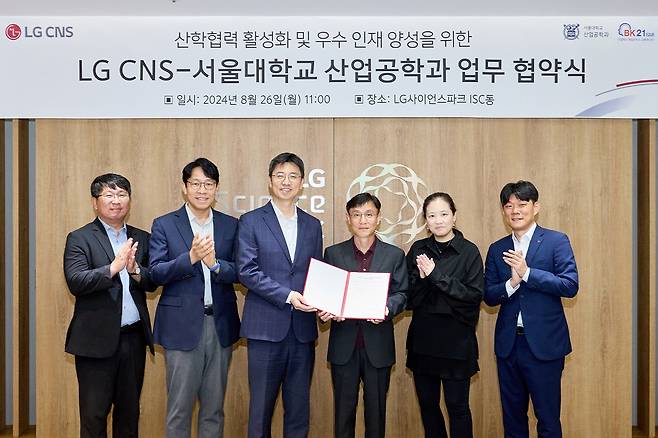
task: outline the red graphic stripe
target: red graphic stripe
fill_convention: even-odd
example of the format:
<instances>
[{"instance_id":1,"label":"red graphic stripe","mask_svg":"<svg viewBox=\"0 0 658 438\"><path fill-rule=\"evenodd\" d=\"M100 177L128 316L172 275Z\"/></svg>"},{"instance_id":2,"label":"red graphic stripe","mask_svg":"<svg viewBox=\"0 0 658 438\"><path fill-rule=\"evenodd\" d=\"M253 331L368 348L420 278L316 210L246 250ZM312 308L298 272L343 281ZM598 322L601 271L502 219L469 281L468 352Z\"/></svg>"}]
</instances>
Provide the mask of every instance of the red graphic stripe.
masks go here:
<instances>
[{"instance_id":1,"label":"red graphic stripe","mask_svg":"<svg viewBox=\"0 0 658 438\"><path fill-rule=\"evenodd\" d=\"M343 317L345 311L345 307L347 296L348 289L350 278L350 273L348 270L345 283L343 295L343 298L341 306L340 317Z\"/></svg>"},{"instance_id":2,"label":"red graphic stripe","mask_svg":"<svg viewBox=\"0 0 658 438\"><path fill-rule=\"evenodd\" d=\"M640 80L627 82L616 84L616 87L621 87L633 85L651 83L658 83L658 79L648 79L644 80Z\"/></svg>"}]
</instances>

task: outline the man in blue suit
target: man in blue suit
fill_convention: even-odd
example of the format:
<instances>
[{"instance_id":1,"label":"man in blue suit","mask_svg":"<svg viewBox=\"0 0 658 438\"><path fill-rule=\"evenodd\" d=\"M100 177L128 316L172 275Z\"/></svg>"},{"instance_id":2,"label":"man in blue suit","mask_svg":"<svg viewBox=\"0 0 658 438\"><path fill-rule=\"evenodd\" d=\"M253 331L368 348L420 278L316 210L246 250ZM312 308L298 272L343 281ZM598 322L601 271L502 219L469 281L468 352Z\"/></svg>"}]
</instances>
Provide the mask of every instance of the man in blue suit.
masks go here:
<instances>
[{"instance_id":1,"label":"man in blue suit","mask_svg":"<svg viewBox=\"0 0 658 438\"><path fill-rule=\"evenodd\" d=\"M316 309L306 305L302 293L310 258L322 259L322 232L320 222L296 206L296 199L302 188L304 173L304 163L296 154L286 152L278 155L270 161L269 170L271 202L242 216L239 222L237 255L236 260L240 282L248 289L244 305L241 335L248 339L248 370L250 394L248 438L270 437L272 415L278 392L282 386L284 412L284 438L307 437L309 428L309 393L314 360L314 342L317 337Z\"/></svg>"},{"instance_id":2,"label":"man in blue suit","mask_svg":"<svg viewBox=\"0 0 658 438\"><path fill-rule=\"evenodd\" d=\"M490 246L486 260L484 301L491 306L501 305L495 329L495 346L505 434L506 438L529 437L529 431L527 414L529 399L532 399L535 415L538 419L537 430L539 438L553 438L562 437L560 418L561 392L560 382L566 356L572 349L561 299L574 297L578 290L578 275L574 255L568 238L565 234L538 226L535 221L540 208L537 188L528 180L504 185L500 195L504 219L512 230L512 234L497 241Z\"/></svg>"},{"instance_id":3,"label":"man in blue suit","mask_svg":"<svg viewBox=\"0 0 658 438\"><path fill-rule=\"evenodd\" d=\"M211 209L219 184L219 172L215 164L204 158L199 158L184 167L182 173L183 191L186 201L185 205L177 210L154 220L150 245L150 264L153 281L164 286L158 305L154 325L154 341L165 348L167 399L166 433L168 438L190 438L192 411L196 400L199 399L198 434L199 438L222 437L224 421L223 406L232 346L239 338L239 320L233 283L238 280L233 257L237 219Z\"/></svg>"}]
</instances>

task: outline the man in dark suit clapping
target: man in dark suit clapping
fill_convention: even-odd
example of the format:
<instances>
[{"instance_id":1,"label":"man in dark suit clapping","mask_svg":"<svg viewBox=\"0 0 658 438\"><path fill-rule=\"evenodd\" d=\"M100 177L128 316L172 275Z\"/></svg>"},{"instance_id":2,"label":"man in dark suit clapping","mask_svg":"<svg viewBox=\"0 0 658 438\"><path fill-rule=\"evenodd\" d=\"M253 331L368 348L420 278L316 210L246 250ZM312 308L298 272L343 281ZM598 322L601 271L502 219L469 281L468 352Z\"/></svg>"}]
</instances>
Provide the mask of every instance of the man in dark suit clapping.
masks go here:
<instances>
[{"instance_id":1,"label":"man in dark suit clapping","mask_svg":"<svg viewBox=\"0 0 658 438\"><path fill-rule=\"evenodd\" d=\"M153 355L153 342L145 294L146 290L153 291L157 287L150 280L148 265L149 233L124 223L130 210L131 186L125 177L115 174L106 174L96 177L91 185L92 204L97 216L94 221L68 234L64 255L64 274L70 291L75 297L75 309L66 337L66 352L74 355L79 390L80 436L86 438L107 437L106 419L113 405L113 437L138 437L139 402L143 381L147 345Z\"/></svg>"}]
</instances>

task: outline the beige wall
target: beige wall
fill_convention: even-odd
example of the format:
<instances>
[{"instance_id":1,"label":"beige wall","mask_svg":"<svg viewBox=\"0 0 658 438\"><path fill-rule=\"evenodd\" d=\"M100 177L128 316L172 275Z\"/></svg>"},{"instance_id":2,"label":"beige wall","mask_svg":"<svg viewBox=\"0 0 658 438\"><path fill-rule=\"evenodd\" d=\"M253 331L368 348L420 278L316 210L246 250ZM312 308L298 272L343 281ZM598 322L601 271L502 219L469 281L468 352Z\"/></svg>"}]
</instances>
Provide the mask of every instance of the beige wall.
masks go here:
<instances>
[{"instance_id":1,"label":"beige wall","mask_svg":"<svg viewBox=\"0 0 658 438\"><path fill-rule=\"evenodd\" d=\"M631 121L571 120L396 119L306 119L302 120L123 120L119 121L37 120L37 304L37 426L39 436L68 437L77 435L77 387L72 357L63 352L64 339L74 302L66 288L61 267L65 234L93 219L88 186L95 175L111 171L126 175L133 184L133 207L130 223L148 230L154 217L181 206L180 173L182 166L200 154L218 163L222 176L219 209L237 216L234 206L248 210L267 194L267 165L271 157L285 149L299 153L305 161L308 171L318 168L301 204L324 222L325 245L348 238L343 211L349 186L369 165L399 163L397 170L407 177L410 168L422 182L402 184L395 177L379 190L384 216L394 222L413 217L413 204L403 206L401 192L414 202L437 190L451 192L458 206L458 225L485 255L489 243L506 234L496 198L503 183L521 178L534 180L540 191L540 224L565 231L571 238L580 271L580 292L576 299L565 301L575 352L568 357L563 382L563 421L565 436L630 437L631 407ZM482 371L472 380L471 401L476 437L502 436L492 336L497 309L483 306L478 330ZM423 436L411 378L404 366L404 342L409 319L407 314L396 322L398 362L393 371L388 408L388 437ZM163 436L165 398L162 350L148 361L142 401L141 433L149 438ZM234 352L227 395L226 437L245 437L248 396L245 344L241 341ZM330 376L325 360L328 333L323 329L318 342L312 393L312 438L332 435L332 402ZM413 236L401 235L395 239L406 251ZM281 436L280 404L273 428L275 436ZM149 300L153 312L158 295ZM397 224L396 230L411 228Z\"/></svg>"}]
</instances>

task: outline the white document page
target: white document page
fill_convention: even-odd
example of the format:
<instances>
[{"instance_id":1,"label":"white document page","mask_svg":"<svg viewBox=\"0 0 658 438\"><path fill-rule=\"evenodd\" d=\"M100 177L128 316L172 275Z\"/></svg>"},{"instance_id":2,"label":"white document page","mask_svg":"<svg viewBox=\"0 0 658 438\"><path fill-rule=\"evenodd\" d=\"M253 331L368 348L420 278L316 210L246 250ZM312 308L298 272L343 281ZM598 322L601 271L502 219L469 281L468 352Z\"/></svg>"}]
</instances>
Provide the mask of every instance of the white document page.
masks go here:
<instances>
[{"instance_id":1,"label":"white document page","mask_svg":"<svg viewBox=\"0 0 658 438\"><path fill-rule=\"evenodd\" d=\"M340 315L342 307L348 273L349 272L312 258L309 265L305 286L303 294L307 304L320 310L327 311L334 315Z\"/></svg>"},{"instance_id":2,"label":"white document page","mask_svg":"<svg viewBox=\"0 0 658 438\"><path fill-rule=\"evenodd\" d=\"M349 319L384 319L390 279L390 273L357 272L350 272L348 288L342 317Z\"/></svg>"}]
</instances>

